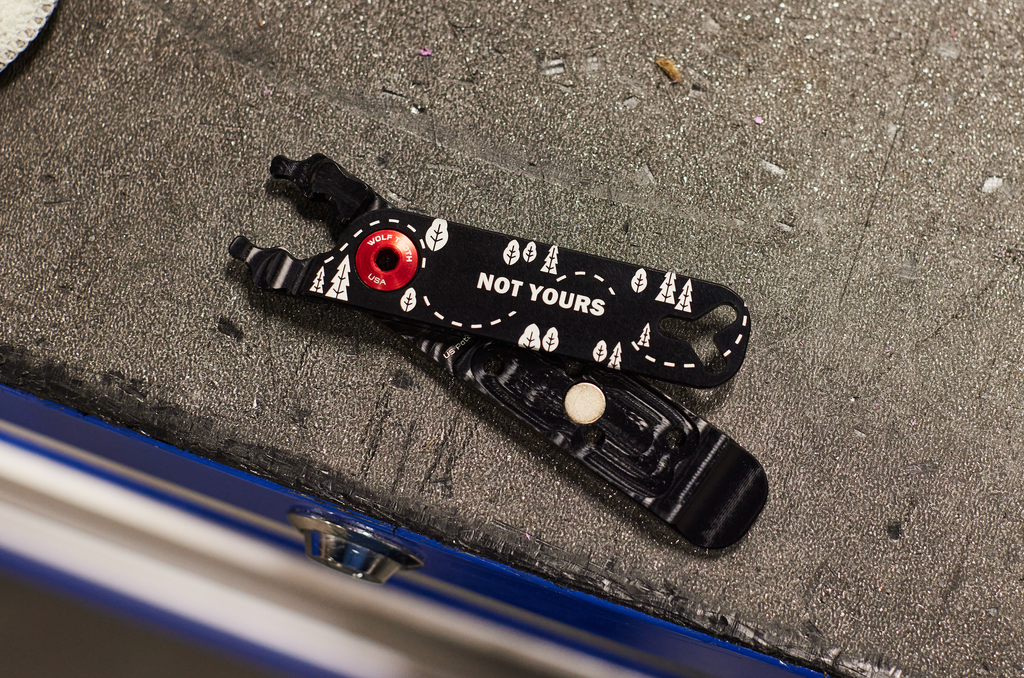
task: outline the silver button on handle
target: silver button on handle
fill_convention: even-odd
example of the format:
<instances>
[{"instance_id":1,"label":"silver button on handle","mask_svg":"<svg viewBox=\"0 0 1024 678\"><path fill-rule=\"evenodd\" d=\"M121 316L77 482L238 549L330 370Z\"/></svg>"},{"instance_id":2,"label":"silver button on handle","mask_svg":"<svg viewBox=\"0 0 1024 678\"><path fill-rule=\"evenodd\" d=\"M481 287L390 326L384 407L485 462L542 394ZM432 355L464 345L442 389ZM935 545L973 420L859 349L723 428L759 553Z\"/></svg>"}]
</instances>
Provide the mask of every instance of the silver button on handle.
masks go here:
<instances>
[{"instance_id":1,"label":"silver button on handle","mask_svg":"<svg viewBox=\"0 0 1024 678\"><path fill-rule=\"evenodd\" d=\"M371 529L309 511L297 509L289 512L288 518L292 524L304 534L306 554L314 560L355 578L382 584L395 573L404 569L415 569L423 566L423 561L408 549L376 534Z\"/></svg>"}]
</instances>

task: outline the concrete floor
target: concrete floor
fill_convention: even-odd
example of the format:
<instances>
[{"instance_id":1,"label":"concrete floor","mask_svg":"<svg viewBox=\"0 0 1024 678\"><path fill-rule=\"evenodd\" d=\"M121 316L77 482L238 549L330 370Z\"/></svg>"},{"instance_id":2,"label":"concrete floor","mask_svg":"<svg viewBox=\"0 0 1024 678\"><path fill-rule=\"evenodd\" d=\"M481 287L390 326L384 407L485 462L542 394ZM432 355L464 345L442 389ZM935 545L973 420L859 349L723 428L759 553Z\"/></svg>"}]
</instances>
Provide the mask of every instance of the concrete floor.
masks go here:
<instances>
[{"instance_id":1,"label":"concrete floor","mask_svg":"<svg viewBox=\"0 0 1024 678\"><path fill-rule=\"evenodd\" d=\"M1010 676L1024 674L1021 389L1024 238L1020 194L1024 8L1018 2L728 2L705 4L625 0L603 4L381 0L345 3L201 2L186 5L130 1L61 4L37 46L0 74L0 381L132 427L187 449L597 595L843 676ZM328 154L401 206L463 223L724 283L745 297L754 327L746 364L729 384L703 393L669 386L668 392L728 432L764 464L772 485L768 507L746 540L724 554L695 553L661 524L360 314L257 292L226 248L236 234L304 256L328 249L322 222L266 181L272 155ZM672 84L654 62L665 56L678 66L682 81Z\"/></svg>"}]
</instances>

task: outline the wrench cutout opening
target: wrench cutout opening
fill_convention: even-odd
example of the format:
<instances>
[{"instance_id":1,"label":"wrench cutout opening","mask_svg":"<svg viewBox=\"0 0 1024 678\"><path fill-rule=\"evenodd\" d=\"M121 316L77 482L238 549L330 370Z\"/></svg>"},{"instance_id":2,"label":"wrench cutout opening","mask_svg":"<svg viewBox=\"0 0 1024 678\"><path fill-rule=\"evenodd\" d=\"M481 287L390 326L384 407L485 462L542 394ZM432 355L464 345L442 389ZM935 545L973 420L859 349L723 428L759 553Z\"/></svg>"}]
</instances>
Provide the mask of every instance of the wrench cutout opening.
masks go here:
<instances>
[{"instance_id":1,"label":"wrench cutout opening","mask_svg":"<svg viewBox=\"0 0 1024 678\"><path fill-rule=\"evenodd\" d=\"M693 349L707 371L716 374L720 373L726 366L726 358L715 343L714 336L737 321L737 311L731 306L723 303L693 321L667 315L659 322L659 329L665 336L688 343Z\"/></svg>"}]
</instances>

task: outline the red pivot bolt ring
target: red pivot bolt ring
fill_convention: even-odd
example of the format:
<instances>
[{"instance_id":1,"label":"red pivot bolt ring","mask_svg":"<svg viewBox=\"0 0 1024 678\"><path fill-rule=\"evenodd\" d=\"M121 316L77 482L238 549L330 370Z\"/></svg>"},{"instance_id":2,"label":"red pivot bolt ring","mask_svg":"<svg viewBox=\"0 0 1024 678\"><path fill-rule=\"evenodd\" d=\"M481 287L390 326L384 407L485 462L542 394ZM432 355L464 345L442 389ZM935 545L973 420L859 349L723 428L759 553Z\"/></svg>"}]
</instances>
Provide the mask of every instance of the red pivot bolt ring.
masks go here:
<instances>
[{"instance_id":1,"label":"red pivot bolt ring","mask_svg":"<svg viewBox=\"0 0 1024 678\"><path fill-rule=\"evenodd\" d=\"M367 235L358 247L355 256L355 266L360 279L370 288L382 291L392 291L402 288L410 282L416 273L419 262L418 252L412 240L403 233L393 230L379 230Z\"/></svg>"}]
</instances>

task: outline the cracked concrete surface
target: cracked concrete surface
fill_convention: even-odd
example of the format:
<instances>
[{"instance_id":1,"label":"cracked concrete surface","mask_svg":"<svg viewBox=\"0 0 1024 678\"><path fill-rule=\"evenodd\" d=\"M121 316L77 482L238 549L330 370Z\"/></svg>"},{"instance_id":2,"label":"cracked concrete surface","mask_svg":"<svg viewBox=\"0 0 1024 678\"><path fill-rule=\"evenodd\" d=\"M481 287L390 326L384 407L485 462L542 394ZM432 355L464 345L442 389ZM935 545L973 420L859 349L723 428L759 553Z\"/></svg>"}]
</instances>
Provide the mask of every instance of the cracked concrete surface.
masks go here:
<instances>
[{"instance_id":1,"label":"cracked concrete surface","mask_svg":"<svg viewBox=\"0 0 1024 678\"><path fill-rule=\"evenodd\" d=\"M0 381L102 416L224 462L618 602L842 676L1020 675L1024 673L1021 394L1024 243L1020 189L1024 61L1020 3L760 2L695 5L655 1L590 4L505 2L173 3L62 3L38 43L0 74ZM746 298L755 323L748 359L735 380L711 392L666 389L734 437L763 462L772 485L769 505L745 541L717 557L693 552L666 528L361 315L256 292L225 249L236 233L307 256L330 243L321 221L266 178L271 156L327 153L401 206L468 224L725 283ZM654 61L670 57L683 78L673 85Z\"/></svg>"}]
</instances>

